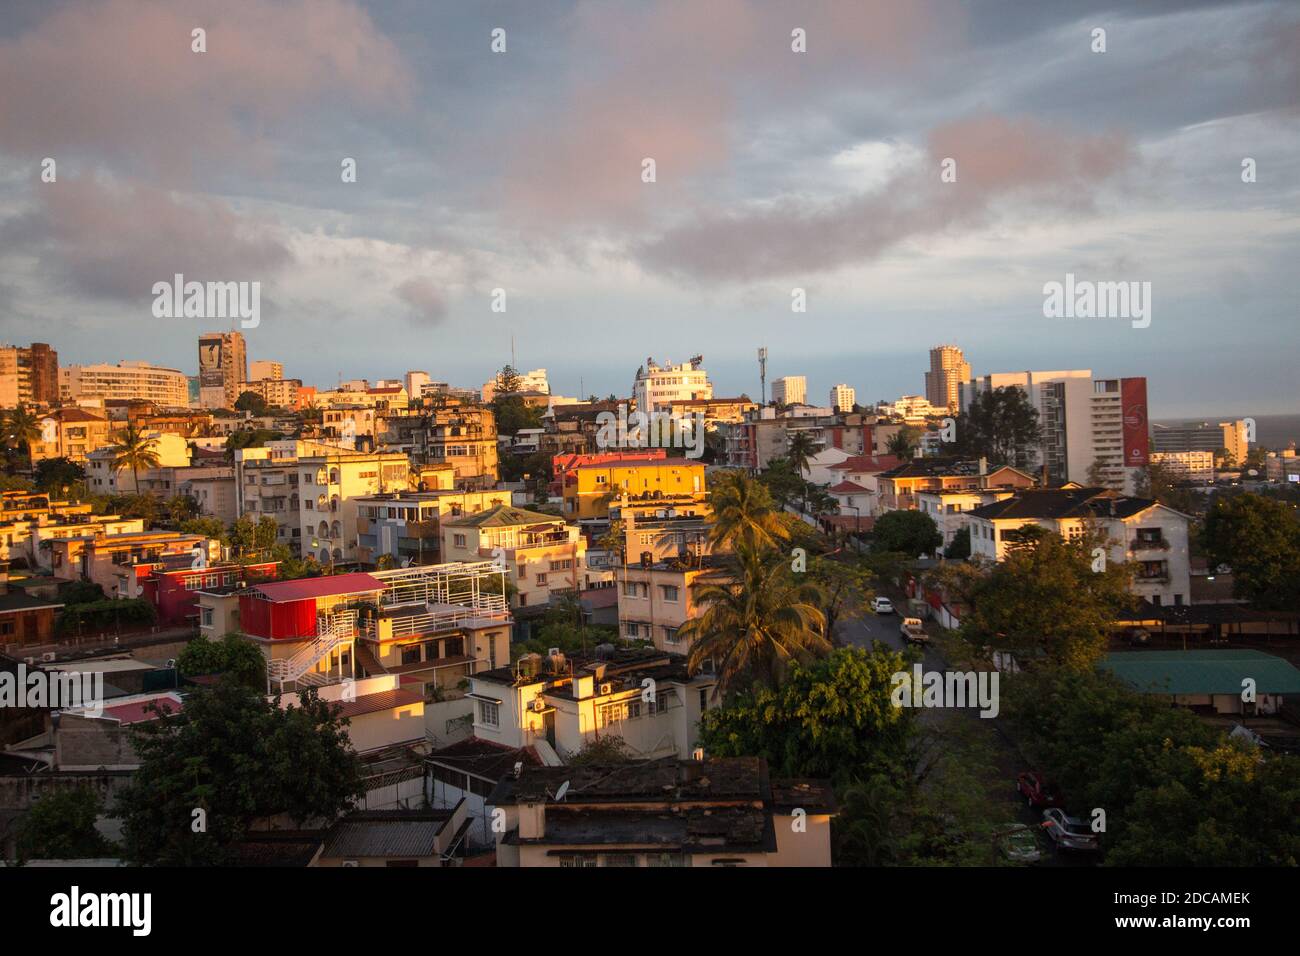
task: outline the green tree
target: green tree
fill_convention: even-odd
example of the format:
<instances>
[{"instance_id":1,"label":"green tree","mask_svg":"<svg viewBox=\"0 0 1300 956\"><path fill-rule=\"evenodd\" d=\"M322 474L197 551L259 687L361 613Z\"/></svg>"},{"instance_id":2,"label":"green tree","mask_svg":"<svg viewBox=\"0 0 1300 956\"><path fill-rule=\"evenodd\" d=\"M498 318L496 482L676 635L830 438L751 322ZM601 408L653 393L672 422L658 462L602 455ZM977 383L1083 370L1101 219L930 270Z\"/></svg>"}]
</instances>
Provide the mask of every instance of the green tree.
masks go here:
<instances>
[{"instance_id":1,"label":"green tree","mask_svg":"<svg viewBox=\"0 0 1300 956\"><path fill-rule=\"evenodd\" d=\"M710 480L710 498L713 514L709 532L709 543L716 549L747 547L751 549L782 547L790 540L792 517L779 510L766 485L737 470L722 471Z\"/></svg>"},{"instance_id":2,"label":"green tree","mask_svg":"<svg viewBox=\"0 0 1300 956\"><path fill-rule=\"evenodd\" d=\"M953 539L944 551L944 557L953 560L964 560L970 557L971 552L970 529L967 525L954 534Z\"/></svg>"},{"instance_id":3,"label":"green tree","mask_svg":"<svg viewBox=\"0 0 1300 956\"><path fill-rule=\"evenodd\" d=\"M587 741L576 754L571 757L568 762L570 766L595 765L608 765L628 763L634 759L630 747L624 738L616 735L607 735Z\"/></svg>"},{"instance_id":4,"label":"green tree","mask_svg":"<svg viewBox=\"0 0 1300 956\"><path fill-rule=\"evenodd\" d=\"M863 563L853 559L839 558L827 555L817 555L808 564L808 575L823 596L822 607L826 633L834 640L835 626L840 619L865 607L872 597L873 576Z\"/></svg>"},{"instance_id":5,"label":"green tree","mask_svg":"<svg viewBox=\"0 0 1300 956\"><path fill-rule=\"evenodd\" d=\"M919 511L909 510L897 510L887 512L876 519L872 533L872 545L874 550L880 552L897 552L913 557L932 553L943 544L942 536L932 517Z\"/></svg>"},{"instance_id":6,"label":"green tree","mask_svg":"<svg viewBox=\"0 0 1300 956\"><path fill-rule=\"evenodd\" d=\"M122 819L126 857L139 865L208 865L226 862L231 845L242 839L256 821L284 814L298 826L313 821L331 822L363 795L362 766L347 736L348 719L339 717L340 707L320 700L313 689L306 690L298 703L283 708L235 680L227 679L189 696L183 709L133 726L132 739L142 765L118 797L117 812ZM195 809L205 811L204 831L195 832Z\"/></svg>"},{"instance_id":7,"label":"green tree","mask_svg":"<svg viewBox=\"0 0 1300 956\"><path fill-rule=\"evenodd\" d=\"M96 822L103 811L103 800L88 784L54 790L36 800L18 824L15 843L18 862L23 865L32 860L64 860L100 858L113 853L115 848L96 828Z\"/></svg>"},{"instance_id":8,"label":"green tree","mask_svg":"<svg viewBox=\"0 0 1300 956\"><path fill-rule=\"evenodd\" d=\"M266 415L269 407L262 395L254 391L245 391L240 393L235 402L235 410L250 412L255 416L260 417Z\"/></svg>"},{"instance_id":9,"label":"green tree","mask_svg":"<svg viewBox=\"0 0 1300 956\"><path fill-rule=\"evenodd\" d=\"M177 494L167 500L166 507L167 514L175 525L179 526L185 522L198 516L199 512L199 504L192 496Z\"/></svg>"},{"instance_id":10,"label":"green tree","mask_svg":"<svg viewBox=\"0 0 1300 956\"><path fill-rule=\"evenodd\" d=\"M140 494L139 472L142 468L147 470L158 467L160 460L158 449L158 439L146 434L133 423L128 423L126 428L116 433L110 451L113 456L111 464L114 473L130 467L134 479L133 490L136 494Z\"/></svg>"},{"instance_id":11,"label":"green tree","mask_svg":"<svg viewBox=\"0 0 1300 956\"><path fill-rule=\"evenodd\" d=\"M1033 464L1042 437L1038 414L1023 389L1016 386L1007 386L981 392L956 420L956 452L968 457L986 457L993 464L1027 468Z\"/></svg>"},{"instance_id":12,"label":"green tree","mask_svg":"<svg viewBox=\"0 0 1300 956\"><path fill-rule=\"evenodd\" d=\"M825 635L825 619L821 609L823 598L815 584L792 573L788 557L778 552L741 548L728 560L724 579L698 588L694 597L703 612L683 625L679 633L691 643L687 665L696 671L711 662L719 680L716 693L724 695L743 681L759 681L774 687L791 663L828 652L830 645Z\"/></svg>"},{"instance_id":13,"label":"green tree","mask_svg":"<svg viewBox=\"0 0 1300 956\"><path fill-rule=\"evenodd\" d=\"M780 686L759 683L727 700L721 707L706 711L700 719L699 739L706 752L714 756L762 756L767 760L771 776L803 776L829 779L840 785L880 774L908 776L914 768L912 749L916 709L894 707L891 696L894 686L891 676L910 667L906 656L878 645L873 653L856 647L839 647L821 659L793 663Z\"/></svg>"},{"instance_id":14,"label":"green tree","mask_svg":"<svg viewBox=\"0 0 1300 956\"><path fill-rule=\"evenodd\" d=\"M1248 493L1216 500L1206 517L1201 540L1212 568L1226 563L1233 570L1234 594L1261 608L1286 610L1300 607L1300 517L1294 504Z\"/></svg>"},{"instance_id":15,"label":"green tree","mask_svg":"<svg viewBox=\"0 0 1300 956\"><path fill-rule=\"evenodd\" d=\"M760 474L759 479L768 489L778 507L783 510L788 506L801 499L804 492L806 483L787 458L779 458L771 460L768 467Z\"/></svg>"},{"instance_id":16,"label":"green tree","mask_svg":"<svg viewBox=\"0 0 1300 956\"><path fill-rule=\"evenodd\" d=\"M915 450L919 444L922 433L920 429L905 425L889 437L886 443L886 453L901 459L909 459L913 457Z\"/></svg>"},{"instance_id":17,"label":"green tree","mask_svg":"<svg viewBox=\"0 0 1300 956\"><path fill-rule=\"evenodd\" d=\"M179 530L184 533L195 534L201 534L207 537L221 542L225 544L229 544L228 529L217 517L194 517L180 523Z\"/></svg>"},{"instance_id":18,"label":"green tree","mask_svg":"<svg viewBox=\"0 0 1300 956\"><path fill-rule=\"evenodd\" d=\"M42 432L40 420L28 410L21 402L16 408L4 415L0 422L3 427L3 438L6 449L19 453L27 458L29 465L31 460L30 446L41 438Z\"/></svg>"},{"instance_id":19,"label":"green tree","mask_svg":"<svg viewBox=\"0 0 1300 956\"><path fill-rule=\"evenodd\" d=\"M34 477L36 488L47 493L58 496L66 495L76 486L85 480L84 468L65 457L43 459L35 465Z\"/></svg>"},{"instance_id":20,"label":"green tree","mask_svg":"<svg viewBox=\"0 0 1300 956\"><path fill-rule=\"evenodd\" d=\"M182 677L192 677L206 675L228 675L242 685L258 690L266 688L266 660L260 649L250 641L236 633L228 633L216 642L201 635L191 640L182 650L177 659L177 665Z\"/></svg>"},{"instance_id":21,"label":"green tree","mask_svg":"<svg viewBox=\"0 0 1300 956\"><path fill-rule=\"evenodd\" d=\"M1096 553L1106 545L1103 537L1094 532L1067 542L1057 535L1032 526L1006 550L1005 558L974 585L968 598L972 608L962 617L960 636L977 650L1012 651L1022 662L1032 662L1039 654L1058 664L1076 668L1090 667L1105 651L1111 624L1132 606L1133 598L1128 589L1132 571L1130 564L1107 561Z\"/></svg>"}]
</instances>

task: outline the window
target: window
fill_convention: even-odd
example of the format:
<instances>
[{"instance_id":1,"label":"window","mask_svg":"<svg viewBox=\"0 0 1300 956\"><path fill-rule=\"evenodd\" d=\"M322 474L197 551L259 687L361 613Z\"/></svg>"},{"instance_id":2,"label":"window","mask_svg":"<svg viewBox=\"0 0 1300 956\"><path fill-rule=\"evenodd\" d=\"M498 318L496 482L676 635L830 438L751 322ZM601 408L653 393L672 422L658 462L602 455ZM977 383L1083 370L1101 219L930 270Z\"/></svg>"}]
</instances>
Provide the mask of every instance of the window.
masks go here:
<instances>
[{"instance_id":1,"label":"window","mask_svg":"<svg viewBox=\"0 0 1300 956\"><path fill-rule=\"evenodd\" d=\"M676 603L679 599L679 587L672 585L660 585L662 599L666 602Z\"/></svg>"},{"instance_id":2,"label":"window","mask_svg":"<svg viewBox=\"0 0 1300 956\"><path fill-rule=\"evenodd\" d=\"M593 853L579 853L577 854L564 854L559 857L559 865L563 868L572 868L597 867L597 856Z\"/></svg>"},{"instance_id":3,"label":"window","mask_svg":"<svg viewBox=\"0 0 1300 956\"><path fill-rule=\"evenodd\" d=\"M673 645L679 644L681 640L678 633L679 629L675 627L663 626L663 635L665 643Z\"/></svg>"},{"instance_id":4,"label":"window","mask_svg":"<svg viewBox=\"0 0 1300 956\"><path fill-rule=\"evenodd\" d=\"M500 726L499 708L498 704L486 701L479 701L480 719L480 723L487 726L496 727Z\"/></svg>"},{"instance_id":5,"label":"window","mask_svg":"<svg viewBox=\"0 0 1300 956\"><path fill-rule=\"evenodd\" d=\"M648 584L641 582L626 582L624 586L624 592L625 596L635 598L641 598L648 597Z\"/></svg>"},{"instance_id":6,"label":"window","mask_svg":"<svg viewBox=\"0 0 1300 956\"><path fill-rule=\"evenodd\" d=\"M414 644L401 647L401 662L403 665L417 663L421 661L420 644Z\"/></svg>"},{"instance_id":7,"label":"window","mask_svg":"<svg viewBox=\"0 0 1300 956\"><path fill-rule=\"evenodd\" d=\"M213 608L207 607L200 607L201 625L206 627L210 627L213 625L214 617L214 612Z\"/></svg>"},{"instance_id":8,"label":"window","mask_svg":"<svg viewBox=\"0 0 1300 956\"><path fill-rule=\"evenodd\" d=\"M639 636L639 624L635 622L626 622L625 629L627 638L635 638Z\"/></svg>"},{"instance_id":9,"label":"window","mask_svg":"<svg viewBox=\"0 0 1300 956\"><path fill-rule=\"evenodd\" d=\"M634 854L626 853L610 853L604 855L604 867L618 867L625 868L637 866L637 859Z\"/></svg>"},{"instance_id":10,"label":"window","mask_svg":"<svg viewBox=\"0 0 1300 956\"><path fill-rule=\"evenodd\" d=\"M467 541L467 536L463 534L453 534L453 543L455 547L462 548L466 547Z\"/></svg>"}]
</instances>

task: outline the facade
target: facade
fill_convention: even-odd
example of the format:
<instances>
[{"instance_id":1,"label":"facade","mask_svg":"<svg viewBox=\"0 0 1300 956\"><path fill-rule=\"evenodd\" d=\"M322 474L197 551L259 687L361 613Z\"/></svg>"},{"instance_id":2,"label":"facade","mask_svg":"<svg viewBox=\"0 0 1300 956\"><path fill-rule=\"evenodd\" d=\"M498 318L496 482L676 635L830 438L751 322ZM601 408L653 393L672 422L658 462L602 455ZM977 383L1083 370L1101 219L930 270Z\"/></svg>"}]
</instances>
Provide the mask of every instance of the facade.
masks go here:
<instances>
[{"instance_id":1,"label":"facade","mask_svg":"<svg viewBox=\"0 0 1300 956\"><path fill-rule=\"evenodd\" d=\"M49 538L53 578L66 581L86 580L99 585L108 596L119 598L137 598L145 596L143 583L159 564L191 564L200 561L208 565L217 564L221 551L220 543L203 535L169 531L138 531L94 536L65 536Z\"/></svg>"},{"instance_id":2,"label":"facade","mask_svg":"<svg viewBox=\"0 0 1300 956\"><path fill-rule=\"evenodd\" d=\"M689 554L685 557L656 560L632 560L617 570L615 582L618 589L618 607L620 634L624 639L651 641L658 650L685 655L690 651L690 642L679 632L686 622L699 616L703 609L694 598L697 586L726 581L715 558Z\"/></svg>"},{"instance_id":3,"label":"facade","mask_svg":"<svg viewBox=\"0 0 1300 956\"><path fill-rule=\"evenodd\" d=\"M702 462L679 458L657 458L651 457L579 463L564 474L562 513L568 518L578 520L608 517L611 504L621 497L651 503L661 509L683 505L697 506L708 500L705 485L705 466Z\"/></svg>"},{"instance_id":4,"label":"facade","mask_svg":"<svg viewBox=\"0 0 1300 956\"><path fill-rule=\"evenodd\" d=\"M246 586L249 581L274 580L278 575L278 564L274 562L243 564L216 564L195 568L189 552L178 557L165 558L152 564L144 563L135 565L139 596L148 600L157 608L159 626L169 627L200 624L198 593L206 589Z\"/></svg>"},{"instance_id":5,"label":"facade","mask_svg":"<svg viewBox=\"0 0 1300 956\"><path fill-rule=\"evenodd\" d=\"M1151 434L1153 451L1160 453L1202 451L1217 455L1225 449L1228 457L1238 466L1243 463L1249 451L1249 425L1244 419L1213 424L1206 422L1173 425L1153 424Z\"/></svg>"},{"instance_id":6,"label":"facade","mask_svg":"<svg viewBox=\"0 0 1300 956\"><path fill-rule=\"evenodd\" d=\"M444 516L457 517L512 503L512 492L508 490L490 490L484 491L443 489L430 491L407 491L358 497L357 502L357 559L364 563L373 564L386 554L398 566L441 563L441 523Z\"/></svg>"},{"instance_id":7,"label":"facade","mask_svg":"<svg viewBox=\"0 0 1300 956\"><path fill-rule=\"evenodd\" d=\"M429 698L432 693L453 690L477 671L494 668L508 661L511 618L502 593L502 571L488 562L479 562L366 573L353 573L253 585L233 592L220 588L199 594L201 620L215 631L216 618L258 644L267 660L269 685L285 690L391 675L400 677L400 686Z\"/></svg>"},{"instance_id":8,"label":"facade","mask_svg":"<svg viewBox=\"0 0 1300 956\"><path fill-rule=\"evenodd\" d=\"M1000 562L1021 528L1032 524L1070 540L1079 538L1095 528L1107 538L1107 560L1114 563L1130 562L1137 566L1131 591L1156 606L1191 604L1188 517L1155 501L1124 496L1105 488L1068 488L1023 490L1014 496L967 511L966 519L971 529L971 554Z\"/></svg>"},{"instance_id":9,"label":"facade","mask_svg":"<svg viewBox=\"0 0 1300 956\"><path fill-rule=\"evenodd\" d=\"M567 524L563 518L499 504L481 512L443 519L441 523L441 552L445 561L496 561L517 589L511 605L517 608L548 605L556 594L577 592L590 587L601 575L594 576L586 564L587 543L576 526Z\"/></svg>"},{"instance_id":10,"label":"facade","mask_svg":"<svg viewBox=\"0 0 1300 956\"><path fill-rule=\"evenodd\" d=\"M648 649L619 650L608 648L598 657L570 658L556 652L546 658L531 654L510 665L473 674L468 696L473 705L472 738L490 745L512 748L532 747L565 763L579 754L587 744L609 735L620 737L636 760L689 754L694 746L700 715L715 702L712 697L717 680L710 674L689 674L683 657Z\"/></svg>"},{"instance_id":11,"label":"facade","mask_svg":"<svg viewBox=\"0 0 1300 956\"><path fill-rule=\"evenodd\" d=\"M943 548L950 546L958 532L967 526L966 515L976 508L1012 497L1015 492L1005 487L924 491L918 492L914 495L917 510L930 516L943 536Z\"/></svg>"},{"instance_id":12,"label":"facade","mask_svg":"<svg viewBox=\"0 0 1300 956\"><path fill-rule=\"evenodd\" d=\"M566 767L521 766L499 782L487 802L504 811L505 826L497 847L497 866L540 867L831 866L830 821L837 811L828 781L770 779L762 757L686 760L672 758L644 763ZM565 798L558 802L553 795L566 783Z\"/></svg>"},{"instance_id":13,"label":"facade","mask_svg":"<svg viewBox=\"0 0 1300 956\"><path fill-rule=\"evenodd\" d=\"M838 412L851 412L856 402L856 395L854 387L842 383L831 386L829 397L829 405Z\"/></svg>"},{"instance_id":14,"label":"facade","mask_svg":"<svg viewBox=\"0 0 1300 956\"><path fill-rule=\"evenodd\" d=\"M1164 469L1174 481L1189 481L1201 483L1212 482L1215 476L1215 451L1176 451L1164 452L1156 451L1151 454L1151 463Z\"/></svg>"},{"instance_id":15,"label":"facade","mask_svg":"<svg viewBox=\"0 0 1300 956\"><path fill-rule=\"evenodd\" d=\"M13 408L20 404L29 405L53 404L59 402L59 369L57 352L46 343L33 343L28 347L0 345L0 407Z\"/></svg>"},{"instance_id":16,"label":"facade","mask_svg":"<svg viewBox=\"0 0 1300 956\"><path fill-rule=\"evenodd\" d=\"M240 383L237 387L237 395L249 391L259 395L270 407L297 410L303 408L304 395L303 384L300 379L278 378L255 378L249 381ZM256 365L266 363L252 363Z\"/></svg>"},{"instance_id":17,"label":"facade","mask_svg":"<svg viewBox=\"0 0 1300 956\"><path fill-rule=\"evenodd\" d=\"M48 644L54 642L56 619L59 611L64 607L62 603L35 595L30 595L24 590L10 588L8 562L3 560L0 564L0 650L18 657L23 657L22 648L30 646Z\"/></svg>"},{"instance_id":18,"label":"facade","mask_svg":"<svg viewBox=\"0 0 1300 956\"><path fill-rule=\"evenodd\" d=\"M924 375L925 397L931 405L954 411L960 407L960 389L962 384L970 381L971 367L965 359L961 349L952 345L940 345L930 350L930 369Z\"/></svg>"},{"instance_id":19,"label":"facade","mask_svg":"<svg viewBox=\"0 0 1300 956\"><path fill-rule=\"evenodd\" d=\"M225 525L233 524L239 518L237 485L231 469L225 467L221 474L186 477L181 478L177 487L178 493L192 499L197 503L199 516L217 518Z\"/></svg>"},{"instance_id":20,"label":"facade","mask_svg":"<svg viewBox=\"0 0 1300 956\"><path fill-rule=\"evenodd\" d=\"M281 362L269 360L254 360L249 363L249 377L251 381L280 380L284 378L284 368Z\"/></svg>"},{"instance_id":21,"label":"facade","mask_svg":"<svg viewBox=\"0 0 1300 956\"><path fill-rule=\"evenodd\" d=\"M79 408L58 408L40 416L39 421L41 436L31 444L30 450L33 463L52 458L64 457L76 463L85 463L89 454L95 450L109 444L112 429L107 418Z\"/></svg>"},{"instance_id":22,"label":"facade","mask_svg":"<svg viewBox=\"0 0 1300 956\"><path fill-rule=\"evenodd\" d=\"M664 410L674 402L692 399L712 399L713 389L706 371L702 368L703 356L696 356L687 363L673 365L670 361L661 366L648 357L646 363L638 369L634 383L632 397L637 411L646 412Z\"/></svg>"},{"instance_id":23,"label":"facade","mask_svg":"<svg viewBox=\"0 0 1300 956\"><path fill-rule=\"evenodd\" d=\"M108 401L146 401L165 408L184 408L190 405L187 376L181 371L138 361L124 361L116 364L74 365L59 369L59 391L61 400L67 403L93 399Z\"/></svg>"},{"instance_id":24,"label":"facade","mask_svg":"<svg viewBox=\"0 0 1300 956\"><path fill-rule=\"evenodd\" d=\"M807 394L807 381L805 376L784 376L774 380L772 386L772 401L778 405L785 405L806 404Z\"/></svg>"},{"instance_id":25,"label":"facade","mask_svg":"<svg viewBox=\"0 0 1300 956\"><path fill-rule=\"evenodd\" d=\"M238 396L239 384L249 380L245 339L239 331L204 333L198 340L200 391L200 401L203 408L233 408Z\"/></svg>"},{"instance_id":26,"label":"facade","mask_svg":"<svg viewBox=\"0 0 1300 956\"><path fill-rule=\"evenodd\" d=\"M990 469L986 461L949 458L917 458L875 476L878 493L877 513L898 510L917 510L919 494L929 492L987 490L995 489L1010 490L1025 489L1034 486L1034 477L1008 466L1003 466Z\"/></svg>"},{"instance_id":27,"label":"facade","mask_svg":"<svg viewBox=\"0 0 1300 956\"><path fill-rule=\"evenodd\" d=\"M190 476L191 454L189 443L178 434L146 432L147 437L154 439L153 450L158 457L157 467L139 470L137 487L137 474L130 468L117 468L114 464L115 454L110 446L102 447L88 454L85 464L86 486L96 494L153 493L168 497L179 492L179 482ZM221 465L199 469L198 476L222 474Z\"/></svg>"}]
</instances>

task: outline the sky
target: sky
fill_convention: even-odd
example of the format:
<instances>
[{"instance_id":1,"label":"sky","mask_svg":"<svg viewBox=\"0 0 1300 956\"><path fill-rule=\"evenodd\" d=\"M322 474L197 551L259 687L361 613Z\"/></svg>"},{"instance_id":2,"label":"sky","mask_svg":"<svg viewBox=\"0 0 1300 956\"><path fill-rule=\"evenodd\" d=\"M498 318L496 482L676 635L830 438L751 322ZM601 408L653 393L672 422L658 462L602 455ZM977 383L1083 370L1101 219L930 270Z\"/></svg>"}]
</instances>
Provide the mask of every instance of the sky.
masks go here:
<instances>
[{"instance_id":1,"label":"sky","mask_svg":"<svg viewBox=\"0 0 1300 956\"><path fill-rule=\"evenodd\" d=\"M414 368L459 385L478 386L506 362L548 369L554 392L628 395L638 365L703 355L718 395L758 394L757 347L769 348L768 377L807 375L811 402L846 381L864 403L921 392L931 346L958 344L977 373L1085 367L1104 377L1147 375L1153 417L1300 413L1300 4L1149 1L1130 4L1042 0L777 2L342 0L6 0L0 23L0 340L51 342L64 364L140 360L197 372L197 336L230 320L153 317L153 284L183 273L187 281L260 282L260 325L244 331L251 358L283 361L286 375L325 388L344 378L395 378ZM1085 281L1151 283L1151 320L1045 318L1044 285L1069 275ZM792 311L793 289L804 290L806 312ZM505 289L505 312L492 310L495 289Z\"/></svg>"}]
</instances>

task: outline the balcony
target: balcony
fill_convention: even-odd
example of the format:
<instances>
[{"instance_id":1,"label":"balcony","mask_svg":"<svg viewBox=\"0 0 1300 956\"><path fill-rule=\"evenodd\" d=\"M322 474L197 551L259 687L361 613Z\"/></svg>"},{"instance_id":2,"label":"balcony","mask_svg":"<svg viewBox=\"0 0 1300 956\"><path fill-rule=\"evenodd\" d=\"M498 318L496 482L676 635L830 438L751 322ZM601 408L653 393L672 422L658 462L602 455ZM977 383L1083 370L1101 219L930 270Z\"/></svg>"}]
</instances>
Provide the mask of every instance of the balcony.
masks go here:
<instances>
[{"instance_id":1,"label":"balcony","mask_svg":"<svg viewBox=\"0 0 1300 956\"><path fill-rule=\"evenodd\" d=\"M1146 551L1158 550L1165 551L1170 549L1170 543L1162 536L1154 538L1137 538L1129 545L1129 551L1134 553Z\"/></svg>"}]
</instances>

